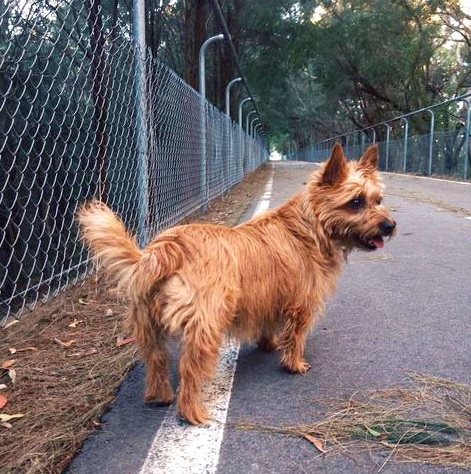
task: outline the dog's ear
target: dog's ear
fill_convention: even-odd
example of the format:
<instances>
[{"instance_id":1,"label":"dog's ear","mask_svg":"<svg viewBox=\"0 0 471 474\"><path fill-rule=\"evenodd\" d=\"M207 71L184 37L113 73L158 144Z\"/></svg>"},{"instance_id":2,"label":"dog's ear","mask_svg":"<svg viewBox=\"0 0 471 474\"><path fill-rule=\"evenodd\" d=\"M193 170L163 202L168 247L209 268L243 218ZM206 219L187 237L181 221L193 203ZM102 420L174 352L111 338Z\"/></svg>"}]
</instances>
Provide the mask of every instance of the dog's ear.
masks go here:
<instances>
[{"instance_id":1,"label":"dog's ear","mask_svg":"<svg viewBox=\"0 0 471 474\"><path fill-rule=\"evenodd\" d=\"M370 145L360 159L358 164L360 168L366 171L371 173L377 170L378 162L378 144Z\"/></svg>"},{"instance_id":2,"label":"dog's ear","mask_svg":"<svg viewBox=\"0 0 471 474\"><path fill-rule=\"evenodd\" d=\"M341 182L347 178L348 174L348 164L343 151L342 147L337 141L333 147L330 157L326 164L322 175L321 184L330 185Z\"/></svg>"}]
</instances>

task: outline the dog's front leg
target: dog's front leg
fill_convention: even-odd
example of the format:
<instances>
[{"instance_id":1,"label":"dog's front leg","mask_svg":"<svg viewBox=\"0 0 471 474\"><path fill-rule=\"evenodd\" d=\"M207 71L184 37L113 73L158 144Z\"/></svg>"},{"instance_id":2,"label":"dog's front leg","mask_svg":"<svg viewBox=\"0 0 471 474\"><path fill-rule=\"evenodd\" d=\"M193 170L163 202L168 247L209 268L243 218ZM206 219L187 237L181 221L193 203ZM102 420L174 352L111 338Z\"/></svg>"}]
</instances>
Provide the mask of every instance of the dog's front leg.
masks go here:
<instances>
[{"instance_id":1,"label":"dog's front leg","mask_svg":"<svg viewBox=\"0 0 471 474\"><path fill-rule=\"evenodd\" d=\"M313 317L311 311L307 309L298 309L285 312L285 321L280 338L279 347L283 351L281 361L281 365L287 372L305 374L311 367L304 358L304 350L307 334L312 324Z\"/></svg>"}]
</instances>

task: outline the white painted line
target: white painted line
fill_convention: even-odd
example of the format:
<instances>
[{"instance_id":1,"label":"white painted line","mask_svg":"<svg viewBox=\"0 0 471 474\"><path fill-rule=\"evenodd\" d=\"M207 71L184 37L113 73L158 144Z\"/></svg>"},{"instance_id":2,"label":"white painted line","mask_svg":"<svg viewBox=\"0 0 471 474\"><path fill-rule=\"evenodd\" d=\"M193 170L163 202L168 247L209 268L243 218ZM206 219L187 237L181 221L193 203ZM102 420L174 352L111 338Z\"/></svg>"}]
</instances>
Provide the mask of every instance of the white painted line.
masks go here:
<instances>
[{"instance_id":1,"label":"white painted line","mask_svg":"<svg viewBox=\"0 0 471 474\"><path fill-rule=\"evenodd\" d=\"M269 207L272 194L273 183L274 173L272 168L270 176L265 186L264 191L258 202L253 215L254 216L268 209Z\"/></svg>"},{"instance_id":2,"label":"white painted line","mask_svg":"<svg viewBox=\"0 0 471 474\"><path fill-rule=\"evenodd\" d=\"M382 174L386 174L404 177L419 179L427 180L457 184L471 186L471 182L465 182L454 180L449 180L445 179L428 177L424 176L419 176L406 174L390 172L381 172Z\"/></svg>"},{"instance_id":3,"label":"white painted line","mask_svg":"<svg viewBox=\"0 0 471 474\"><path fill-rule=\"evenodd\" d=\"M471 220L471 216L466 216L465 219Z\"/></svg>"},{"instance_id":4,"label":"white painted line","mask_svg":"<svg viewBox=\"0 0 471 474\"><path fill-rule=\"evenodd\" d=\"M230 340L221 350L219 363L212 384L205 387L203 401L210 410L212 421L206 425L198 427L192 426L178 419L174 404L167 412L155 436L140 474L157 474L212 473L216 472L230 397L237 360L239 345Z\"/></svg>"},{"instance_id":5,"label":"white painted line","mask_svg":"<svg viewBox=\"0 0 471 474\"><path fill-rule=\"evenodd\" d=\"M169 408L153 440L145 461L139 474L214 474L217 468L233 383L236 368L239 349L239 344L235 341L229 339L220 351L220 359L212 382L205 387L203 397L203 402L209 411L212 421L204 426L192 426L178 419L175 405ZM257 214L269 208L272 193L274 173L272 169L270 177L265 187L264 192L258 202L253 215Z\"/></svg>"}]
</instances>

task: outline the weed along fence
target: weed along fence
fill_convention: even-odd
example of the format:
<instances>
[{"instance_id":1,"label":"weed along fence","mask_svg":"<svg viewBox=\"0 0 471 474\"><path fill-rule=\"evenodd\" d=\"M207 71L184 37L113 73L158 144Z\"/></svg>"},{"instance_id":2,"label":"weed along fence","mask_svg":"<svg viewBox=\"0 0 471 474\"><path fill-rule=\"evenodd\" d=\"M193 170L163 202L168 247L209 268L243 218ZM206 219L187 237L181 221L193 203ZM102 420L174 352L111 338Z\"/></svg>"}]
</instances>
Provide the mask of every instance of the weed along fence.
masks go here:
<instances>
[{"instance_id":1,"label":"weed along fence","mask_svg":"<svg viewBox=\"0 0 471 474\"><path fill-rule=\"evenodd\" d=\"M0 324L4 324L10 315L18 316L23 308L31 306L87 274L91 268L88 255L79 241L74 218L78 204L93 197L104 199L122 216L127 226L137 233L142 245L159 230L177 223L194 212L205 208L209 201L225 192L269 157L263 132L255 133L254 127L245 130L227 114L217 109L162 62L145 46L144 1L134 0L131 12L107 12L94 0L66 2L1 2L0 15ZM231 43L223 34L222 42Z\"/></svg>"},{"instance_id":2,"label":"weed along fence","mask_svg":"<svg viewBox=\"0 0 471 474\"><path fill-rule=\"evenodd\" d=\"M340 141L345 148L347 155L352 158L360 156L365 148L372 143L378 143L380 152L380 167L383 171L415 173L422 175L449 176L467 180L471 178L471 155L470 151L471 113L470 103L471 95L468 93L432 106L421 109L369 127L338 135L318 143L304 147L288 154L288 159L295 159L311 161L322 161L328 157L334 141Z\"/></svg>"}]
</instances>

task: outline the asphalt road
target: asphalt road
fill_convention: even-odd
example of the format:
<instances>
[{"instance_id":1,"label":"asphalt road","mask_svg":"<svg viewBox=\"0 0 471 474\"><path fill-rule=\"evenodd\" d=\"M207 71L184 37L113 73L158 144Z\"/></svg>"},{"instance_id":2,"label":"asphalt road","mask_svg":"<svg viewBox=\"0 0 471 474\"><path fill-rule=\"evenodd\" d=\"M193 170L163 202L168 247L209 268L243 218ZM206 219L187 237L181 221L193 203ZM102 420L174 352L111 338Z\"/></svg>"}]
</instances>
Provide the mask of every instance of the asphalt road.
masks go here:
<instances>
[{"instance_id":1,"label":"asphalt road","mask_svg":"<svg viewBox=\"0 0 471 474\"><path fill-rule=\"evenodd\" d=\"M305 376L287 374L279 369L277 355L261 353L254 347L245 345L240 348L216 470L182 470L192 474L215 472L219 474L260 473L374 473L383 465L386 457L371 453L321 456L307 441L286 436L234 429L234 426L248 420L272 425L306 423L313 416L312 400L348 397L357 390L408 386L407 372L420 372L471 384L470 360L471 309L471 218L471 185L385 174L386 200L398 222L398 233L382 250L374 253L353 253L344 269L335 297L328 304L326 313L308 340L306 354L313 367ZM124 383L112 408L103 418L103 426L88 440L70 468L70 473L139 473L158 429L169 409L144 406L142 401L144 368L140 364ZM290 163L275 164L270 206L275 206L301 188L313 165ZM442 473L459 471L429 466L398 463L392 459L382 468L381 473ZM244 217L249 218L254 210L255 202Z\"/></svg>"}]
</instances>

